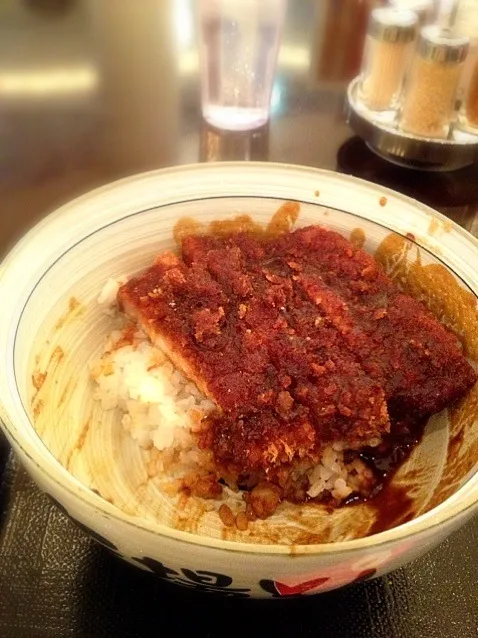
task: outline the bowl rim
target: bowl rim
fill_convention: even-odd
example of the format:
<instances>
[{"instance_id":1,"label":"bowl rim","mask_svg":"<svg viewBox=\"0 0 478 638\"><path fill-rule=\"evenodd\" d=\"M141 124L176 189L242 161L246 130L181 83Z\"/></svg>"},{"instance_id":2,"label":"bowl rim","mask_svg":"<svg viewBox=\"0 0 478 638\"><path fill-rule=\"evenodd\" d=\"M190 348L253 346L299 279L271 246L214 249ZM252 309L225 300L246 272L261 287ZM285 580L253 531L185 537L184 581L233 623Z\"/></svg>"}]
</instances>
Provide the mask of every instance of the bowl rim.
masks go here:
<instances>
[{"instance_id":1,"label":"bowl rim","mask_svg":"<svg viewBox=\"0 0 478 638\"><path fill-rule=\"evenodd\" d=\"M35 446L16 429L0 396L0 417L8 438L35 467L48 482L53 482L60 491L98 511L105 516L157 539L165 537L190 544L216 549L251 554L300 555L339 554L379 547L401 540L409 539L470 513L478 504L478 470L474 472L459 489L437 506L412 520L380 533L362 538L329 543L298 545L276 545L224 540L183 531L143 518L129 515L96 494L67 471L42 442L39 436ZM176 166L139 173L117 180L94 189L57 208L29 230L8 253L0 266L0 291L8 277L8 266L22 253L38 232L55 224L60 217L72 212L94 199L144 180L167 180L172 174L189 175L191 171L203 173L232 172L247 169L251 170L258 169L271 175L284 170L291 175L301 173L314 179L337 180L353 185L371 188L378 194L410 206L441 222L468 242L478 254L478 239L444 215L416 200L391 189L351 176L324 169L285 163L240 161L236 162L213 162L205 164L200 163ZM33 425L25 412L23 422L36 434ZM0 384L0 393L10 392L9 382ZM416 244L434 253L429 244L420 242L418 237ZM8 339L0 333L0 342L4 341L9 353ZM393 228L387 223L389 230L405 236L404 232ZM234 198L238 194L231 193L223 196ZM296 200L306 202L302 196ZM319 199L313 203L324 204Z\"/></svg>"}]
</instances>

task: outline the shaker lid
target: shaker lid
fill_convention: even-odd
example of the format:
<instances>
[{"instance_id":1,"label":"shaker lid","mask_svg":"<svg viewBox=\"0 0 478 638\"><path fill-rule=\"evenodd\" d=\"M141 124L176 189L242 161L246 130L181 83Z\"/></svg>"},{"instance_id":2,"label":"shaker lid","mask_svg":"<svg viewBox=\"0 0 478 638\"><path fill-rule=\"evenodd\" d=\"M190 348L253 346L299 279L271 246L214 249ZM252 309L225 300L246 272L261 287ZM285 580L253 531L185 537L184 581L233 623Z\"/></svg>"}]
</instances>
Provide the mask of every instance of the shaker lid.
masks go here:
<instances>
[{"instance_id":1,"label":"shaker lid","mask_svg":"<svg viewBox=\"0 0 478 638\"><path fill-rule=\"evenodd\" d=\"M408 42L414 39L416 32L418 20L417 14L411 10L391 7L376 8L371 12L368 29L368 33L373 37L379 40L389 42Z\"/></svg>"},{"instance_id":2,"label":"shaker lid","mask_svg":"<svg viewBox=\"0 0 478 638\"><path fill-rule=\"evenodd\" d=\"M437 25L423 27L420 33L419 48L420 57L442 63L461 63L466 57L468 52L470 39L466 36L455 36L450 28L442 28Z\"/></svg>"}]
</instances>

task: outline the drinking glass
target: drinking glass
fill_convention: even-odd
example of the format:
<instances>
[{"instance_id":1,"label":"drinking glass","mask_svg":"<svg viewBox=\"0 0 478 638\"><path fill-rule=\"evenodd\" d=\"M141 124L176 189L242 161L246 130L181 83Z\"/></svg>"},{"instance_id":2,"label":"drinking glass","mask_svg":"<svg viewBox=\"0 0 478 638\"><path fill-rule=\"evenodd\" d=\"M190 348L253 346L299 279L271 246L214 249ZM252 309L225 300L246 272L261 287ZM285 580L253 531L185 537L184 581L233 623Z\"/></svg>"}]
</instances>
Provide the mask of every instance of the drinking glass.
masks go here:
<instances>
[{"instance_id":1,"label":"drinking glass","mask_svg":"<svg viewBox=\"0 0 478 638\"><path fill-rule=\"evenodd\" d=\"M249 130L263 125L269 119L272 88L287 0L199 0L199 47L201 70L202 109L205 120L216 127L231 130Z\"/></svg>"}]
</instances>

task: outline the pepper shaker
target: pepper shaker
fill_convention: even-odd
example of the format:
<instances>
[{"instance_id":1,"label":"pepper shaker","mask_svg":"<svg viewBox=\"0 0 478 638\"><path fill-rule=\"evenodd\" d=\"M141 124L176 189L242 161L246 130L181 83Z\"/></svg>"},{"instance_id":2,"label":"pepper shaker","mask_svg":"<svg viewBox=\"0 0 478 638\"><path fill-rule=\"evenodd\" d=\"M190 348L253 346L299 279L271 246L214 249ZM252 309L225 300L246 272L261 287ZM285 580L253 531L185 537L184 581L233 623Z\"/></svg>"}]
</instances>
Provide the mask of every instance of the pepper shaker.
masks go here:
<instances>
[{"instance_id":1,"label":"pepper shaker","mask_svg":"<svg viewBox=\"0 0 478 638\"><path fill-rule=\"evenodd\" d=\"M392 110L397 108L403 80L413 47L413 43L416 33L418 19L415 13L409 10L388 7L373 10L370 17L364 51L359 88L359 97L364 106L370 110L379 112Z\"/></svg>"},{"instance_id":2,"label":"pepper shaker","mask_svg":"<svg viewBox=\"0 0 478 638\"><path fill-rule=\"evenodd\" d=\"M465 94L463 98L459 114L459 128L478 135L478 59L476 56L474 60L474 65Z\"/></svg>"},{"instance_id":3,"label":"pepper shaker","mask_svg":"<svg viewBox=\"0 0 478 638\"><path fill-rule=\"evenodd\" d=\"M400 120L400 127L403 132L431 138L447 138L455 106L455 95L463 64L468 52L470 38L462 36L453 36L449 29L442 29L435 25L424 27L421 31L418 47L406 81Z\"/></svg>"},{"instance_id":4,"label":"pepper shaker","mask_svg":"<svg viewBox=\"0 0 478 638\"><path fill-rule=\"evenodd\" d=\"M461 106L458 119L460 128L478 134L478 0L461 0L456 7L453 23L453 32L462 36L468 36L470 39L470 46L468 55L459 84L458 97L461 98Z\"/></svg>"}]
</instances>

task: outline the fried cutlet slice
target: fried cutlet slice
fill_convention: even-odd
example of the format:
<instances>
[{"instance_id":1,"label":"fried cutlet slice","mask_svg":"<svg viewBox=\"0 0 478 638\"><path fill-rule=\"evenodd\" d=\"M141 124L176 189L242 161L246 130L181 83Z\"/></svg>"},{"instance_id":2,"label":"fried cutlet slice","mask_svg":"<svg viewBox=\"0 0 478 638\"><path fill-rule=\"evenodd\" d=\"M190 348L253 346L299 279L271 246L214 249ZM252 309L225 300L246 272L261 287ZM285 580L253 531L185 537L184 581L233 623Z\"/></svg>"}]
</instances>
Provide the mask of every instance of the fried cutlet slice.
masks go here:
<instances>
[{"instance_id":1,"label":"fried cutlet slice","mask_svg":"<svg viewBox=\"0 0 478 638\"><path fill-rule=\"evenodd\" d=\"M231 298L224 290L223 286L212 278L208 271L200 265L186 266L183 261L171 253L165 253L156 259L155 264L139 277L132 279L120 289L118 296L120 306L128 316L140 324L152 341L164 350L175 364L210 398L223 410L232 411L254 405L258 392L257 388L264 387L270 365L267 349L254 341L252 336L241 327L239 302L243 296Z\"/></svg>"},{"instance_id":2,"label":"fried cutlet slice","mask_svg":"<svg viewBox=\"0 0 478 638\"><path fill-rule=\"evenodd\" d=\"M476 382L476 374L461 352L456 336L446 329L421 302L401 292L387 276L371 255L353 245L339 234L317 226L311 226L296 231L280 238L271 245L272 254L287 255L288 264L296 271L298 277L321 282L341 299L354 326L350 344L365 371L383 383L391 417L399 419L407 416L424 417L440 411L469 388ZM365 334L366 339L353 337Z\"/></svg>"}]
</instances>

